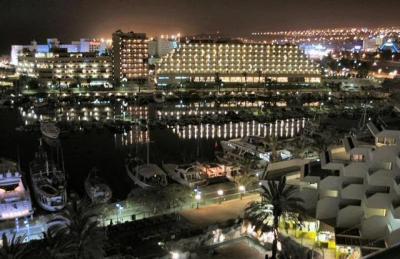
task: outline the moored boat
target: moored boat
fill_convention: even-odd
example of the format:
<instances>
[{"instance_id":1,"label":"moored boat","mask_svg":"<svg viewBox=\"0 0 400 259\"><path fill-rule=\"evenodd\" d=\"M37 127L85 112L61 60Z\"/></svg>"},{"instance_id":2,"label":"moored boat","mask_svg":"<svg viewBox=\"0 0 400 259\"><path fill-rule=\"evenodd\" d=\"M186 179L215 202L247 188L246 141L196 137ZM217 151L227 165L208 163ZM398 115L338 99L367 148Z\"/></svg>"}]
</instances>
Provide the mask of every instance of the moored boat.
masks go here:
<instances>
[{"instance_id":1,"label":"moored boat","mask_svg":"<svg viewBox=\"0 0 400 259\"><path fill-rule=\"evenodd\" d=\"M208 182L207 176L202 169L198 166L200 165L195 163L193 164L184 164L180 165L176 164L163 164L163 168L169 177L180 184L191 188L206 185Z\"/></svg>"},{"instance_id":2,"label":"moored boat","mask_svg":"<svg viewBox=\"0 0 400 259\"><path fill-rule=\"evenodd\" d=\"M54 124L56 123L48 122L42 122L40 126L40 128L42 135L51 139L57 139L60 133L60 129Z\"/></svg>"},{"instance_id":3,"label":"moored boat","mask_svg":"<svg viewBox=\"0 0 400 259\"><path fill-rule=\"evenodd\" d=\"M257 168L263 168L269 163L273 160L278 161L287 160L292 158L292 155L290 151L284 149L280 150L276 150L272 145L273 144L267 142L264 138L257 136L249 136L239 139L234 139L226 141L221 141L222 152L217 155L217 159L222 163L235 163L240 164L242 161L247 160L254 162Z\"/></svg>"},{"instance_id":4,"label":"moored boat","mask_svg":"<svg viewBox=\"0 0 400 259\"><path fill-rule=\"evenodd\" d=\"M106 184L104 182L96 173L96 170L92 170L89 174L85 181L85 190L87 194L93 203L104 203L108 202L111 198L112 196L112 192L110 187Z\"/></svg>"},{"instance_id":5,"label":"moored boat","mask_svg":"<svg viewBox=\"0 0 400 259\"><path fill-rule=\"evenodd\" d=\"M33 214L32 204L28 188L24 181L23 174L19 171L16 163L10 160L0 159L0 220L4 220L16 218L25 217Z\"/></svg>"},{"instance_id":6,"label":"moored boat","mask_svg":"<svg viewBox=\"0 0 400 259\"><path fill-rule=\"evenodd\" d=\"M66 180L64 172L57 167L56 163L48 158L47 153L44 149L40 144L38 152L35 153L35 158L30 164L30 175L32 183L35 199L41 208L45 210L53 212L58 211L64 208L66 204L67 200L66 184Z\"/></svg>"},{"instance_id":7,"label":"moored boat","mask_svg":"<svg viewBox=\"0 0 400 259\"><path fill-rule=\"evenodd\" d=\"M128 175L131 180L137 185L142 188L148 188L163 187L168 184L167 180L167 176L163 170L155 164L145 163L141 160L137 158L128 158L125 162L125 167Z\"/></svg>"},{"instance_id":8,"label":"moored boat","mask_svg":"<svg viewBox=\"0 0 400 259\"><path fill-rule=\"evenodd\" d=\"M165 95L161 92L155 92L153 95L153 100L157 103L164 103L165 101Z\"/></svg>"}]
</instances>

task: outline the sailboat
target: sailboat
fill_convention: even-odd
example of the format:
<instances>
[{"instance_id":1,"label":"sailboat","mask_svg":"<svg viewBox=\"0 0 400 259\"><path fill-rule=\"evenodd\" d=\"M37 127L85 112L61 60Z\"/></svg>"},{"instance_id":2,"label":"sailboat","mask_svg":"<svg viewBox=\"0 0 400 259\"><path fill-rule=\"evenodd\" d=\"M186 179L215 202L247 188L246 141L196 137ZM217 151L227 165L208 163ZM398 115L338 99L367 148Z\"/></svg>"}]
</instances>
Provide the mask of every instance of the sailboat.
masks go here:
<instances>
[{"instance_id":1,"label":"sailboat","mask_svg":"<svg viewBox=\"0 0 400 259\"><path fill-rule=\"evenodd\" d=\"M149 141L147 141L147 163L143 162L140 158L129 155L125 161L125 165L126 171L129 177L135 184L144 189L160 187L164 187L168 185L167 176L165 172L157 165L149 162Z\"/></svg>"},{"instance_id":2,"label":"sailboat","mask_svg":"<svg viewBox=\"0 0 400 259\"><path fill-rule=\"evenodd\" d=\"M65 174L62 170L58 168L55 162L48 158L47 152L43 148L41 140L40 141L39 151L35 153L35 158L30 164L30 175L32 182L33 189L35 198L40 207L48 211L52 212L62 210L65 206L67 201L66 182Z\"/></svg>"},{"instance_id":3,"label":"sailboat","mask_svg":"<svg viewBox=\"0 0 400 259\"><path fill-rule=\"evenodd\" d=\"M112 193L111 189L97 174L97 170L93 169L89 174L85 181L84 186L85 186L85 190L87 194L93 203L104 203L108 202L111 198L112 197Z\"/></svg>"},{"instance_id":4,"label":"sailboat","mask_svg":"<svg viewBox=\"0 0 400 259\"><path fill-rule=\"evenodd\" d=\"M54 124L56 123L48 122L43 122L40 124L40 128L42 135L51 139L57 139L60 133L60 129Z\"/></svg>"}]
</instances>

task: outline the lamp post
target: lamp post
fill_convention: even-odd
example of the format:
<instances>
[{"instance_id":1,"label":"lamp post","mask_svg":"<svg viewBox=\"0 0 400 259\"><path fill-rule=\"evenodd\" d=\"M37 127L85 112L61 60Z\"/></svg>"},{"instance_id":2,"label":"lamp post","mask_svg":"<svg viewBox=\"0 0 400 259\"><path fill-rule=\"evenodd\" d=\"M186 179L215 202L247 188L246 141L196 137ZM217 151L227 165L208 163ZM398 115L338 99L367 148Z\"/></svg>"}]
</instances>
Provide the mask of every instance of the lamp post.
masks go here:
<instances>
[{"instance_id":1,"label":"lamp post","mask_svg":"<svg viewBox=\"0 0 400 259\"><path fill-rule=\"evenodd\" d=\"M15 221L16 231L18 234L19 228L19 223L18 218L15 218Z\"/></svg>"},{"instance_id":2,"label":"lamp post","mask_svg":"<svg viewBox=\"0 0 400 259\"><path fill-rule=\"evenodd\" d=\"M118 211L117 216L117 221L118 223L120 216L121 218L122 209L123 211L124 207L118 203L116 205Z\"/></svg>"},{"instance_id":3,"label":"lamp post","mask_svg":"<svg viewBox=\"0 0 400 259\"><path fill-rule=\"evenodd\" d=\"M242 199L246 189L244 185L240 185L238 189L239 189L240 195L240 199Z\"/></svg>"},{"instance_id":4,"label":"lamp post","mask_svg":"<svg viewBox=\"0 0 400 259\"><path fill-rule=\"evenodd\" d=\"M27 229L27 239L29 243L30 240L30 227L29 220L27 217L24 221L24 224Z\"/></svg>"},{"instance_id":5,"label":"lamp post","mask_svg":"<svg viewBox=\"0 0 400 259\"><path fill-rule=\"evenodd\" d=\"M220 190L217 191L217 193L219 197L219 204L223 203L222 202L222 200L224 193L224 191L220 189Z\"/></svg>"},{"instance_id":6,"label":"lamp post","mask_svg":"<svg viewBox=\"0 0 400 259\"><path fill-rule=\"evenodd\" d=\"M200 191L196 191L195 197L196 203L196 209L199 209L199 204L201 200L201 192Z\"/></svg>"}]
</instances>

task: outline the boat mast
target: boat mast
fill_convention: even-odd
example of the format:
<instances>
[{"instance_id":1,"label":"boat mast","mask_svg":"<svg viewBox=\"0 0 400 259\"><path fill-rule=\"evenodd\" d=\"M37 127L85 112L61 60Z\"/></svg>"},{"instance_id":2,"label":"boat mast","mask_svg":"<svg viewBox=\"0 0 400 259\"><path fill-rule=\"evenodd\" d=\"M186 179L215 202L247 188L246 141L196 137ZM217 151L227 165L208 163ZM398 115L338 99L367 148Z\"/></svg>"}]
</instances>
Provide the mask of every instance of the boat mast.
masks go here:
<instances>
[{"instance_id":1,"label":"boat mast","mask_svg":"<svg viewBox=\"0 0 400 259\"><path fill-rule=\"evenodd\" d=\"M19 145L17 145L17 168L18 172L22 173L21 172L20 157L20 152Z\"/></svg>"},{"instance_id":2,"label":"boat mast","mask_svg":"<svg viewBox=\"0 0 400 259\"><path fill-rule=\"evenodd\" d=\"M150 144L150 140L149 138L147 141L147 165L149 165L149 150ZM149 127L147 122L147 129L149 132ZM149 137L150 139L150 131L149 133Z\"/></svg>"}]
</instances>

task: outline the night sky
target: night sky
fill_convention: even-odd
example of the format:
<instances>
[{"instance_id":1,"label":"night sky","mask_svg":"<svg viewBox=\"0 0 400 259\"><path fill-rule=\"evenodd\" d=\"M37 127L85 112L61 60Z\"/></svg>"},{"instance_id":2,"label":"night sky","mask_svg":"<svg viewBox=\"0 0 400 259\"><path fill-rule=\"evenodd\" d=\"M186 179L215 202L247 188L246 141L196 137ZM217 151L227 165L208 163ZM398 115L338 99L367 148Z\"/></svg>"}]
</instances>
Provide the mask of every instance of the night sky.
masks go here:
<instances>
[{"instance_id":1,"label":"night sky","mask_svg":"<svg viewBox=\"0 0 400 259\"><path fill-rule=\"evenodd\" d=\"M150 35L173 33L180 32L185 34L221 32L228 35L241 36L256 31L294 29L323 28L332 27L400 25L400 16L398 12L398 0L387 0L383 1L373 0L139 0L0 0L0 53L8 53L12 43L28 43L33 39L41 41L49 37L56 37L64 41L68 41L85 37L100 37L109 38L112 32L118 29L146 32Z\"/></svg>"}]
</instances>

